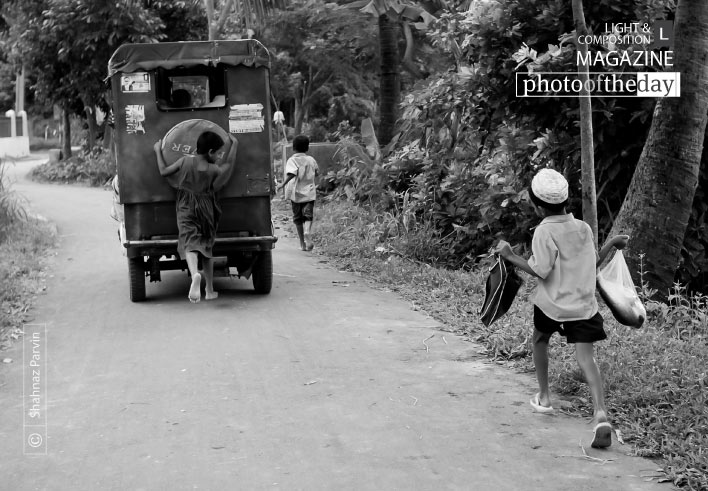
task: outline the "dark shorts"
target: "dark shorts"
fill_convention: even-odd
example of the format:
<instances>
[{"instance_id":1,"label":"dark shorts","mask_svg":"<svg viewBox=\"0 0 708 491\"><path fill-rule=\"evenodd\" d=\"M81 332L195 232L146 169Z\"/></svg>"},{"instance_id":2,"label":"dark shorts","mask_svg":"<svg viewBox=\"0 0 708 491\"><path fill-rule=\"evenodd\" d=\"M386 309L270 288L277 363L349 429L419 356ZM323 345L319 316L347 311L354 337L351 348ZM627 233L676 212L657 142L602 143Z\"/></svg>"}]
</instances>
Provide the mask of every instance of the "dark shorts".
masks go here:
<instances>
[{"instance_id":1,"label":"dark shorts","mask_svg":"<svg viewBox=\"0 0 708 491\"><path fill-rule=\"evenodd\" d=\"M552 319L545 315L541 309L534 305L534 343L543 342L548 343L553 333L557 332L561 335L566 337L568 343L590 343L606 339L607 336L603 328L603 319L599 312L589 319L561 322Z\"/></svg>"},{"instance_id":2,"label":"dark shorts","mask_svg":"<svg viewBox=\"0 0 708 491\"><path fill-rule=\"evenodd\" d=\"M314 201L302 203L291 202L293 214L293 222L297 224L306 221L313 221Z\"/></svg>"}]
</instances>

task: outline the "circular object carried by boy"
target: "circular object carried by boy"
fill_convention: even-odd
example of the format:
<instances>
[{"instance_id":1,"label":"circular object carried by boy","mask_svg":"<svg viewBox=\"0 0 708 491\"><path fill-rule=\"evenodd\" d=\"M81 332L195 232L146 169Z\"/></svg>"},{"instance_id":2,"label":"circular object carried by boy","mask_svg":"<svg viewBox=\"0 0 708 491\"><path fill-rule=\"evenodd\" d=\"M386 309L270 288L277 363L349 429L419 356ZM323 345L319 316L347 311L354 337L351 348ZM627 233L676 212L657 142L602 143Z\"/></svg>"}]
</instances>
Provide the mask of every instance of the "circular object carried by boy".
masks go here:
<instances>
[{"instance_id":1,"label":"circular object carried by boy","mask_svg":"<svg viewBox=\"0 0 708 491\"><path fill-rule=\"evenodd\" d=\"M165 135L162 140L162 153L166 164L170 165L177 161L178 159L187 155L196 155L197 138L205 131L210 131L215 133L221 137L224 142L224 146L220 150L217 159L221 159L227 155L230 149L231 143L228 133L222 127L215 123L204 119L191 119L179 123L172 127Z\"/></svg>"}]
</instances>

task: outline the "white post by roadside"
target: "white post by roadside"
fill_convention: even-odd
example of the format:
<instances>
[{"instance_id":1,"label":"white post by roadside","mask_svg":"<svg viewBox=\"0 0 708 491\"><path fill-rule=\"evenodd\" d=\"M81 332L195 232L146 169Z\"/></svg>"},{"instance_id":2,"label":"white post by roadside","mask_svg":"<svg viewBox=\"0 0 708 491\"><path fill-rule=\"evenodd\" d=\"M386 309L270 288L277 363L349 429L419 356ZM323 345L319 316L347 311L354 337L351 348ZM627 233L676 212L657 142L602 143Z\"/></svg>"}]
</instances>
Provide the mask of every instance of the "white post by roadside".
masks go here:
<instances>
[{"instance_id":1,"label":"white post by roadside","mask_svg":"<svg viewBox=\"0 0 708 491\"><path fill-rule=\"evenodd\" d=\"M11 120L11 132L10 136L14 139L17 135L16 126L16 112L12 109L5 112L5 116L10 118Z\"/></svg>"}]
</instances>

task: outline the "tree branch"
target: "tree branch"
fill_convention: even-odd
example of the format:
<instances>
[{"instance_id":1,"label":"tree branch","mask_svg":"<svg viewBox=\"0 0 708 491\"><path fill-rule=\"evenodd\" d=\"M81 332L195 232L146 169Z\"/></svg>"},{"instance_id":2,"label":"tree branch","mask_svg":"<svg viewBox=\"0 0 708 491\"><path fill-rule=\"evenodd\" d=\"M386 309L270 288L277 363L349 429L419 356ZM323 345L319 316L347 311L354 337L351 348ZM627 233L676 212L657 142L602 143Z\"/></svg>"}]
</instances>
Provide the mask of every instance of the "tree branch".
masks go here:
<instances>
[{"instance_id":1,"label":"tree branch","mask_svg":"<svg viewBox=\"0 0 708 491\"><path fill-rule=\"evenodd\" d=\"M424 78L422 73L415 64L413 58L415 47L415 41L411 30L410 25L406 20L401 22L406 42L405 52L402 59L402 66L416 78Z\"/></svg>"},{"instance_id":2,"label":"tree branch","mask_svg":"<svg viewBox=\"0 0 708 491\"><path fill-rule=\"evenodd\" d=\"M208 25L208 34L209 40L213 40L215 36L213 23L214 21L214 0L203 0L206 12Z\"/></svg>"}]
</instances>

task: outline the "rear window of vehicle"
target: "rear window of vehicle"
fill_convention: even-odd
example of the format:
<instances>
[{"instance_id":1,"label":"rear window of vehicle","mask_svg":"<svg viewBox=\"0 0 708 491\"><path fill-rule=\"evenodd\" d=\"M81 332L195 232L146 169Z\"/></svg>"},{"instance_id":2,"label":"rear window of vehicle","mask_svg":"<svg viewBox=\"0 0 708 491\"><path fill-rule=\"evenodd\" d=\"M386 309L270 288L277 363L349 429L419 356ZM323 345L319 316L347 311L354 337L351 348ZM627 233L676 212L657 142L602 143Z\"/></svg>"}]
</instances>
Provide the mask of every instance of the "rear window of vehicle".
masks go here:
<instances>
[{"instance_id":1,"label":"rear window of vehicle","mask_svg":"<svg viewBox=\"0 0 708 491\"><path fill-rule=\"evenodd\" d=\"M157 104L159 109L167 111L178 110L189 110L203 108L220 108L226 106L225 81L225 69L218 67L197 67L189 69L175 69L171 70L159 69L156 75L157 95Z\"/></svg>"}]
</instances>

